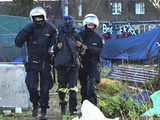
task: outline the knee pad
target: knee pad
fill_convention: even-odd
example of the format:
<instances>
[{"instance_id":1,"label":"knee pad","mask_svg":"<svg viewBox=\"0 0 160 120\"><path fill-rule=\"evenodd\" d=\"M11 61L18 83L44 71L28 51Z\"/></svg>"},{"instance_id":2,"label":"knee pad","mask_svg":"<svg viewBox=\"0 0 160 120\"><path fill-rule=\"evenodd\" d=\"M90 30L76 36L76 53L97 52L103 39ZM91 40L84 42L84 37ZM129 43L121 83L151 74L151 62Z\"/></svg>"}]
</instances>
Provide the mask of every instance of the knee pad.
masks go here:
<instances>
[{"instance_id":1,"label":"knee pad","mask_svg":"<svg viewBox=\"0 0 160 120\"><path fill-rule=\"evenodd\" d=\"M59 87L58 92L67 93L68 92L68 88L60 88Z\"/></svg>"},{"instance_id":2,"label":"knee pad","mask_svg":"<svg viewBox=\"0 0 160 120\"><path fill-rule=\"evenodd\" d=\"M69 88L69 92L78 92L78 88L76 87L72 88Z\"/></svg>"}]
</instances>

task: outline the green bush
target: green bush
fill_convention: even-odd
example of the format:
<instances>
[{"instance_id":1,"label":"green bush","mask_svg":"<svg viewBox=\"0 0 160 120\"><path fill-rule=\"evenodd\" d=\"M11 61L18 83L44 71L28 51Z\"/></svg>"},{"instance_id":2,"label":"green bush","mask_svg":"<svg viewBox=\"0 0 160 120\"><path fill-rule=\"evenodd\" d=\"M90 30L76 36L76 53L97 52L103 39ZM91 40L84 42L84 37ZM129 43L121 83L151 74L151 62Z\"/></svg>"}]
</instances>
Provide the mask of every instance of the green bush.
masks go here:
<instances>
[{"instance_id":1,"label":"green bush","mask_svg":"<svg viewBox=\"0 0 160 120\"><path fill-rule=\"evenodd\" d=\"M146 105L139 103L135 104L135 102L134 104L131 98L130 97L127 101L123 100L121 96L117 95L118 96L114 96L109 98L105 100L103 99L104 100L99 100L99 102L100 108L106 117L111 118L119 117L122 118L127 118L127 120L130 120L134 118L134 119L138 119L142 113L144 113L151 104L146 104Z\"/></svg>"},{"instance_id":2,"label":"green bush","mask_svg":"<svg viewBox=\"0 0 160 120\"><path fill-rule=\"evenodd\" d=\"M128 88L126 87L129 87L125 84L121 86L115 85L109 85L106 90L107 91L99 91L98 96L99 94L99 107L100 109L104 114L107 118L112 118L119 117L124 120L124 119L131 120L138 120L140 119L140 115L150 108L151 108L151 103L146 104L138 103L133 103L132 98L132 96ZM130 95L129 96L128 100L124 100L122 96L122 95L126 94Z\"/></svg>"},{"instance_id":3,"label":"green bush","mask_svg":"<svg viewBox=\"0 0 160 120\"><path fill-rule=\"evenodd\" d=\"M149 90L153 92L154 92L160 89L160 82L159 78L155 78L151 80L147 80L144 87L145 87L145 89Z\"/></svg>"}]
</instances>

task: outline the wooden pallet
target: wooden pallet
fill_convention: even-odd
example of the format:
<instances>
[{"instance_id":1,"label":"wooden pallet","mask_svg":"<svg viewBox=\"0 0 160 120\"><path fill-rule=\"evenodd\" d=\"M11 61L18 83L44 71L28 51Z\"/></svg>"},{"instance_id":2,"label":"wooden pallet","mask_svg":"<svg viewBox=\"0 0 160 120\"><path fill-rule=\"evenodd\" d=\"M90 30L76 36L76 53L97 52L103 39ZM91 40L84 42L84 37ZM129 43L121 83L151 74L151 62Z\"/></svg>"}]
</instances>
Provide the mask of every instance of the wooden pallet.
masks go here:
<instances>
[{"instance_id":1,"label":"wooden pallet","mask_svg":"<svg viewBox=\"0 0 160 120\"><path fill-rule=\"evenodd\" d=\"M158 71L152 68L147 68L135 66L130 66L120 65L118 66L114 66L111 70L107 76L107 78L120 80L125 81L134 82L141 83L145 83L147 79L148 80L151 80L157 77L158 75Z\"/></svg>"}]
</instances>

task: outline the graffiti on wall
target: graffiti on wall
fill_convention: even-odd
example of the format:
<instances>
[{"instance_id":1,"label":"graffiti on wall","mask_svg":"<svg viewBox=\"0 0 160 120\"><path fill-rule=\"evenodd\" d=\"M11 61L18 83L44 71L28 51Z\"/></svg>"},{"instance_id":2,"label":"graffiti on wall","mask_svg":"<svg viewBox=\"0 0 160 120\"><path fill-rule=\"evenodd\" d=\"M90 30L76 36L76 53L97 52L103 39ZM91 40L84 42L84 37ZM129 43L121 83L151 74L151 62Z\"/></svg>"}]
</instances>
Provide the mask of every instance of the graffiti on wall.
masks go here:
<instances>
[{"instance_id":1,"label":"graffiti on wall","mask_svg":"<svg viewBox=\"0 0 160 120\"><path fill-rule=\"evenodd\" d=\"M129 24L117 24L107 23L103 23L101 26L101 30L105 40L111 39L113 36L113 34L117 36L116 37L117 39L131 36L139 34L145 32L149 31L153 29L158 26L160 25L156 24L136 24L132 25L128 23Z\"/></svg>"},{"instance_id":2,"label":"graffiti on wall","mask_svg":"<svg viewBox=\"0 0 160 120\"><path fill-rule=\"evenodd\" d=\"M128 36L136 35L137 34L133 27L129 24L125 24L121 25L115 24L116 25L109 23L107 23L102 24L102 31L104 38L104 39L108 40L106 39L111 39L113 35L114 34L115 34L117 39L125 37L130 37Z\"/></svg>"},{"instance_id":3,"label":"graffiti on wall","mask_svg":"<svg viewBox=\"0 0 160 120\"><path fill-rule=\"evenodd\" d=\"M127 24L121 23L116 23L116 24L109 22L104 23L100 22L100 26L96 29L96 31L103 35L105 40L111 39L113 36L113 34L117 36L116 37L117 39L131 36L139 34L145 32L149 31L153 29L158 26L160 26L160 24L155 23L151 24L150 23L148 24L135 24L125 23ZM82 21L76 21L76 24L80 30L83 28L82 23Z\"/></svg>"}]
</instances>

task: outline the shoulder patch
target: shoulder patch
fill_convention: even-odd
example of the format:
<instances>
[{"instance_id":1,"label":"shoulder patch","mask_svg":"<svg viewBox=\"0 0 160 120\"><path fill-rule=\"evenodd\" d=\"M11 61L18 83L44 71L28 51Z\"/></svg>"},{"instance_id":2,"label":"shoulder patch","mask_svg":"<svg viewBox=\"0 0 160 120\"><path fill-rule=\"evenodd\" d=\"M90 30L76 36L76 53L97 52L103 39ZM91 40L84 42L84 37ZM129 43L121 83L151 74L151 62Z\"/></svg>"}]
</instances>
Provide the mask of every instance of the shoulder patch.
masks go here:
<instances>
[{"instance_id":1,"label":"shoulder patch","mask_svg":"<svg viewBox=\"0 0 160 120\"><path fill-rule=\"evenodd\" d=\"M99 44L97 43L92 43L92 45L97 46Z\"/></svg>"},{"instance_id":2,"label":"shoulder patch","mask_svg":"<svg viewBox=\"0 0 160 120\"><path fill-rule=\"evenodd\" d=\"M104 45L105 44L105 40L103 38L102 40L102 44Z\"/></svg>"},{"instance_id":3,"label":"shoulder patch","mask_svg":"<svg viewBox=\"0 0 160 120\"><path fill-rule=\"evenodd\" d=\"M44 34L46 37L50 37L50 35L51 34L48 33Z\"/></svg>"}]
</instances>

